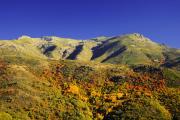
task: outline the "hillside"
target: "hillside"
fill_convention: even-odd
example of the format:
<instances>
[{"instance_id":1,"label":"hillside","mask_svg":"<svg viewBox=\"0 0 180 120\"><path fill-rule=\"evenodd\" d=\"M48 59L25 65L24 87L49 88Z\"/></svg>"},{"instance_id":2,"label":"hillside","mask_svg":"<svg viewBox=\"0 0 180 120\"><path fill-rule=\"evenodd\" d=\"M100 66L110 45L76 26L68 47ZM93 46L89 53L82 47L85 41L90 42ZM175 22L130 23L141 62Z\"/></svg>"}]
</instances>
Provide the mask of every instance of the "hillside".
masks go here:
<instances>
[{"instance_id":1,"label":"hillside","mask_svg":"<svg viewBox=\"0 0 180 120\"><path fill-rule=\"evenodd\" d=\"M100 37L89 40L78 40L55 37L32 38L27 36L22 36L16 40L0 41L0 120L114 120L123 119L127 120L131 119L138 120L176 120L180 119L180 77L179 64L180 50L167 47L163 45L160 45L139 34L128 34L128 35L112 37Z\"/></svg>"},{"instance_id":2,"label":"hillside","mask_svg":"<svg viewBox=\"0 0 180 120\"><path fill-rule=\"evenodd\" d=\"M0 120L1 118L1 114L5 114L2 116L9 116L10 118L23 120L34 119L40 120L45 119L52 120L57 119L62 119L67 120L71 119L75 120L82 119L82 120L89 119L118 119L122 118L127 119L139 119L140 115L143 118L149 118L162 120L179 119L180 111L179 112L180 98L179 90L180 80L180 74L168 69L163 69L147 66L138 66L131 68L125 65L118 65L108 64L92 63L71 61L65 60L66 61L46 60L34 60L31 62L24 60L17 62L19 60L14 60L10 62L1 61L0 68L0 105ZM176 77L171 79L172 75Z\"/></svg>"}]
</instances>

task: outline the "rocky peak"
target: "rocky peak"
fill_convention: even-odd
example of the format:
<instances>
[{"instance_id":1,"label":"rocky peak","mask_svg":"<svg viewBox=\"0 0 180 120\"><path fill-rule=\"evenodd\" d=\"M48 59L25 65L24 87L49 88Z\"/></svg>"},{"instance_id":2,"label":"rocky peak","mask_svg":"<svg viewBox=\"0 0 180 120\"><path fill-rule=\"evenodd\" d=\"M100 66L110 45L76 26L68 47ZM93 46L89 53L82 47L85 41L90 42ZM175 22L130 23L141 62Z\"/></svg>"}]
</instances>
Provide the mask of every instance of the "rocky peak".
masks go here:
<instances>
[{"instance_id":1,"label":"rocky peak","mask_svg":"<svg viewBox=\"0 0 180 120\"><path fill-rule=\"evenodd\" d=\"M18 39L28 39L32 37L25 35L20 36Z\"/></svg>"}]
</instances>

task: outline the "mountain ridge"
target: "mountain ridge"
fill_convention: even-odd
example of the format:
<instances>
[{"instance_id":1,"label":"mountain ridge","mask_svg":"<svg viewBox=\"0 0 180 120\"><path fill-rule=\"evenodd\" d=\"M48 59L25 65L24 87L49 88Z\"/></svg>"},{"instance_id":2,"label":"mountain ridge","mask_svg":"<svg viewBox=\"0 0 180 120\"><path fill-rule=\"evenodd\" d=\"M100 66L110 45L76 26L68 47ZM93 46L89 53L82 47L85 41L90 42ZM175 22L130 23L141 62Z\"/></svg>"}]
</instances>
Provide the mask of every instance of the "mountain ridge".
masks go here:
<instances>
[{"instance_id":1,"label":"mountain ridge","mask_svg":"<svg viewBox=\"0 0 180 120\"><path fill-rule=\"evenodd\" d=\"M64 59L84 61L89 61L102 63L121 64L134 65L138 65L142 64L163 66L164 63L166 67L170 61L177 59L180 55L180 49L171 48L161 44L154 42L148 38L143 36L142 34L136 33L131 34L126 34L121 36L107 37L103 36L87 40L79 40L67 38L63 38L52 36L47 36L39 38L32 38L28 36L22 36L15 40L0 41L0 49L1 57L7 57L11 55L22 57L26 56L29 57L43 59L52 59L57 60ZM175 63L179 65L179 62Z\"/></svg>"}]
</instances>

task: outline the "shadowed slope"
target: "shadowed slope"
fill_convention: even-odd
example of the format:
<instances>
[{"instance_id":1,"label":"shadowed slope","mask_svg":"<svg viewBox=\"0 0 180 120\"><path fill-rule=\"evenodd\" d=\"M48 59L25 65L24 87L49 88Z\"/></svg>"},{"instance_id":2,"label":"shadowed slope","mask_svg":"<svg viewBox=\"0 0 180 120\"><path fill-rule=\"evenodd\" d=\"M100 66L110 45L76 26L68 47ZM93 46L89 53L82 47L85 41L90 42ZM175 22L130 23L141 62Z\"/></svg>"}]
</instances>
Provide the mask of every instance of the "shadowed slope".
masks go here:
<instances>
[{"instance_id":1,"label":"shadowed slope","mask_svg":"<svg viewBox=\"0 0 180 120\"><path fill-rule=\"evenodd\" d=\"M113 53L101 62L106 62L107 60L117 56L122 53L126 50L127 50L126 46L123 46L123 47Z\"/></svg>"},{"instance_id":2,"label":"shadowed slope","mask_svg":"<svg viewBox=\"0 0 180 120\"><path fill-rule=\"evenodd\" d=\"M103 42L102 45L97 46L93 48L92 47L93 52L93 56L92 56L91 60L93 60L99 57L100 57L106 52L110 49L117 45L117 42L110 43L108 44L104 44L108 42L107 41L105 42Z\"/></svg>"},{"instance_id":3,"label":"shadowed slope","mask_svg":"<svg viewBox=\"0 0 180 120\"><path fill-rule=\"evenodd\" d=\"M78 47L77 45L75 49L67 58L67 59L74 60L76 59L78 54L82 51L83 47L83 45L78 45Z\"/></svg>"},{"instance_id":4,"label":"shadowed slope","mask_svg":"<svg viewBox=\"0 0 180 120\"><path fill-rule=\"evenodd\" d=\"M167 62L164 64L162 65L169 68L174 68L180 71L180 57L177 58L173 60L171 60Z\"/></svg>"}]
</instances>

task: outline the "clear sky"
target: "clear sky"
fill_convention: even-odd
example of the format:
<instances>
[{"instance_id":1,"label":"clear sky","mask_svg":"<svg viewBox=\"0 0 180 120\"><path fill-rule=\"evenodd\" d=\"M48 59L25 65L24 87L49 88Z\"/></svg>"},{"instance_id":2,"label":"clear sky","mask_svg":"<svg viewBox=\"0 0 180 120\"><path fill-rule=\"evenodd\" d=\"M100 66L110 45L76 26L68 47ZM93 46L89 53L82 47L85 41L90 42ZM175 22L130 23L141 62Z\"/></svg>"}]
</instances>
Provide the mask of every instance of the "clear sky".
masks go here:
<instances>
[{"instance_id":1,"label":"clear sky","mask_svg":"<svg viewBox=\"0 0 180 120\"><path fill-rule=\"evenodd\" d=\"M34 37L49 36L53 36L66 37L80 39L86 39L95 37L100 36L111 36L124 34L129 33L141 33L155 41L160 43L164 43L172 47L180 48L180 0L0 0L0 39L11 39L16 38L22 35L28 35Z\"/></svg>"}]
</instances>

